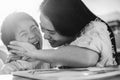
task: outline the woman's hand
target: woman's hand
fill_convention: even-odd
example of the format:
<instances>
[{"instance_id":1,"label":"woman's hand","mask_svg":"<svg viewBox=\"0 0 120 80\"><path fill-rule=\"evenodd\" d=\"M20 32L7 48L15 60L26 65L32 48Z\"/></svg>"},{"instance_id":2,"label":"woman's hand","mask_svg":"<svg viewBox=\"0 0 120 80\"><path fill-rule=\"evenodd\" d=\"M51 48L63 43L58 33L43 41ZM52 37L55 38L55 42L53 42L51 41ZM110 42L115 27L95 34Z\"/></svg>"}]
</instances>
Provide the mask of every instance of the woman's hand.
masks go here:
<instances>
[{"instance_id":1,"label":"woman's hand","mask_svg":"<svg viewBox=\"0 0 120 80\"><path fill-rule=\"evenodd\" d=\"M11 44L7 46L12 49L8 52L10 52L21 56L23 56L33 57L35 55L34 52L36 50L35 46L27 42L11 41L10 43Z\"/></svg>"},{"instance_id":2,"label":"woman's hand","mask_svg":"<svg viewBox=\"0 0 120 80\"><path fill-rule=\"evenodd\" d=\"M9 56L7 58L6 63L9 63L13 61L20 60L21 58L21 56L16 55L18 54L11 54L13 53L9 54Z\"/></svg>"}]
</instances>

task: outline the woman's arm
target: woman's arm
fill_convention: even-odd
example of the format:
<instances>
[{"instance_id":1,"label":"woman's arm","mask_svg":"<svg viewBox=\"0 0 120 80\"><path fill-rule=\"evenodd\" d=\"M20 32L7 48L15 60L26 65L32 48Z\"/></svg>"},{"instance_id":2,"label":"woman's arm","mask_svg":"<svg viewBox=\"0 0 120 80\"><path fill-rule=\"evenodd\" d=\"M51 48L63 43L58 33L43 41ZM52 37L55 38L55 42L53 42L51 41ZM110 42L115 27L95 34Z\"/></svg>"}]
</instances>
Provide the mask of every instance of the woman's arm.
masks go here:
<instances>
[{"instance_id":1,"label":"woman's arm","mask_svg":"<svg viewBox=\"0 0 120 80\"><path fill-rule=\"evenodd\" d=\"M86 67L95 66L98 61L99 57L98 53L89 49L85 48L81 48L76 46L65 46L67 47L63 47L58 49L53 50L55 49L40 50L36 50L36 51L32 53L35 54L30 56L37 59L43 60L50 63L62 65L66 66L79 67Z\"/></svg>"},{"instance_id":2,"label":"woman's arm","mask_svg":"<svg viewBox=\"0 0 120 80\"><path fill-rule=\"evenodd\" d=\"M10 51L16 53L20 54L21 52L30 57L38 59L44 61L55 64L63 65L64 66L79 67L86 67L95 66L99 58L99 57L98 53L86 48L83 48L75 46L67 46L56 49L51 49L41 50L37 50L33 47L34 46L28 43L15 41L14 42L13 41L9 47L13 49L13 50Z\"/></svg>"}]
</instances>

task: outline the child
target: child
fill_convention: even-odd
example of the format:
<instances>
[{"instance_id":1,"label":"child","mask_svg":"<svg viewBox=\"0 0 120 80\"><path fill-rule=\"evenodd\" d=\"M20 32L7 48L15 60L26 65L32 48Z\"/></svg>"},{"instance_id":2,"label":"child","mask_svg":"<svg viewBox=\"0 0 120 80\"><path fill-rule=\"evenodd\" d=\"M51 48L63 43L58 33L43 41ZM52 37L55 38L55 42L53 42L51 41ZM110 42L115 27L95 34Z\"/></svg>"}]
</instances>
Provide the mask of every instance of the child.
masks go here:
<instances>
[{"instance_id":1,"label":"child","mask_svg":"<svg viewBox=\"0 0 120 80\"><path fill-rule=\"evenodd\" d=\"M42 47L42 39L41 34L39 30L39 27L37 23L32 17L32 16L29 15L23 12L15 12L17 13L13 13L6 17L2 25L1 31L2 33L2 37L1 35L4 44L7 46L11 40L12 41L15 40L23 42L28 42L33 44L35 46L32 48L41 49ZM25 56L21 56L14 54L10 54L7 60L7 63L2 67L1 71L4 73L10 73L14 71L22 70L26 70L39 68L43 67L40 65L44 64L42 62L34 59L32 59L29 57ZM9 51L11 49L7 47Z\"/></svg>"}]
</instances>

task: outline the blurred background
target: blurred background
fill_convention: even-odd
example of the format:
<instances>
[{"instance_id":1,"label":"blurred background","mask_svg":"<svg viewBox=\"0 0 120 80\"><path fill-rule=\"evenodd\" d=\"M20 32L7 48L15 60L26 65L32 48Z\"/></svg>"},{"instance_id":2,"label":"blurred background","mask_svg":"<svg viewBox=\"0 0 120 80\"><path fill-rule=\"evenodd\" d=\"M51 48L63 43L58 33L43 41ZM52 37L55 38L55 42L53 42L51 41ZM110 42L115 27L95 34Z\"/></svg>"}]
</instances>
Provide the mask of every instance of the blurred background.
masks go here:
<instances>
[{"instance_id":1,"label":"blurred background","mask_svg":"<svg viewBox=\"0 0 120 80\"><path fill-rule=\"evenodd\" d=\"M116 42L117 52L120 53L120 0L83 0L84 3L90 8L92 12L96 14L96 15L100 17L109 24L109 25L113 31L115 35Z\"/></svg>"},{"instance_id":2,"label":"blurred background","mask_svg":"<svg viewBox=\"0 0 120 80\"><path fill-rule=\"evenodd\" d=\"M83 2L87 5L90 10L98 16L100 17L108 23L114 32L115 34L117 45L118 48L120 48L120 0L83 0ZM13 12L19 11L23 11L26 12L35 18L38 23L39 23L39 6L42 1L43 0L0 0L0 26L2 22L7 15ZM49 43L48 45L47 41L44 40L44 44L43 48L50 48ZM2 42L0 42L0 45L2 45Z\"/></svg>"}]
</instances>

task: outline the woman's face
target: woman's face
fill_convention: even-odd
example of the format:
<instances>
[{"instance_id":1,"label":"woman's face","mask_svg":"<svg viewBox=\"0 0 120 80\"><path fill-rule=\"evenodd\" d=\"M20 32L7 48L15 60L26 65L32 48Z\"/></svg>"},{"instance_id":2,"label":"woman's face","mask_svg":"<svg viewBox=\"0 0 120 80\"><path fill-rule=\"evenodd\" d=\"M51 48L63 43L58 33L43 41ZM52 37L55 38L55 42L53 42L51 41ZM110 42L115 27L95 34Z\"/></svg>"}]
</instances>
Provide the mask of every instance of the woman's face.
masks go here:
<instances>
[{"instance_id":1,"label":"woman's face","mask_svg":"<svg viewBox=\"0 0 120 80\"><path fill-rule=\"evenodd\" d=\"M42 38L40 33L39 28L32 19L28 19L26 20L20 21L18 24L19 27L17 27L16 35L14 36L16 36L16 40L18 41L22 41L32 43L37 49L41 49L42 43Z\"/></svg>"},{"instance_id":2,"label":"woman's face","mask_svg":"<svg viewBox=\"0 0 120 80\"><path fill-rule=\"evenodd\" d=\"M44 38L48 40L52 47L56 47L66 44L67 41L68 43L69 39L70 38L63 36L56 31L53 25L47 17L42 14L41 14L40 18L41 24L40 22L42 32L44 33Z\"/></svg>"}]
</instances>

